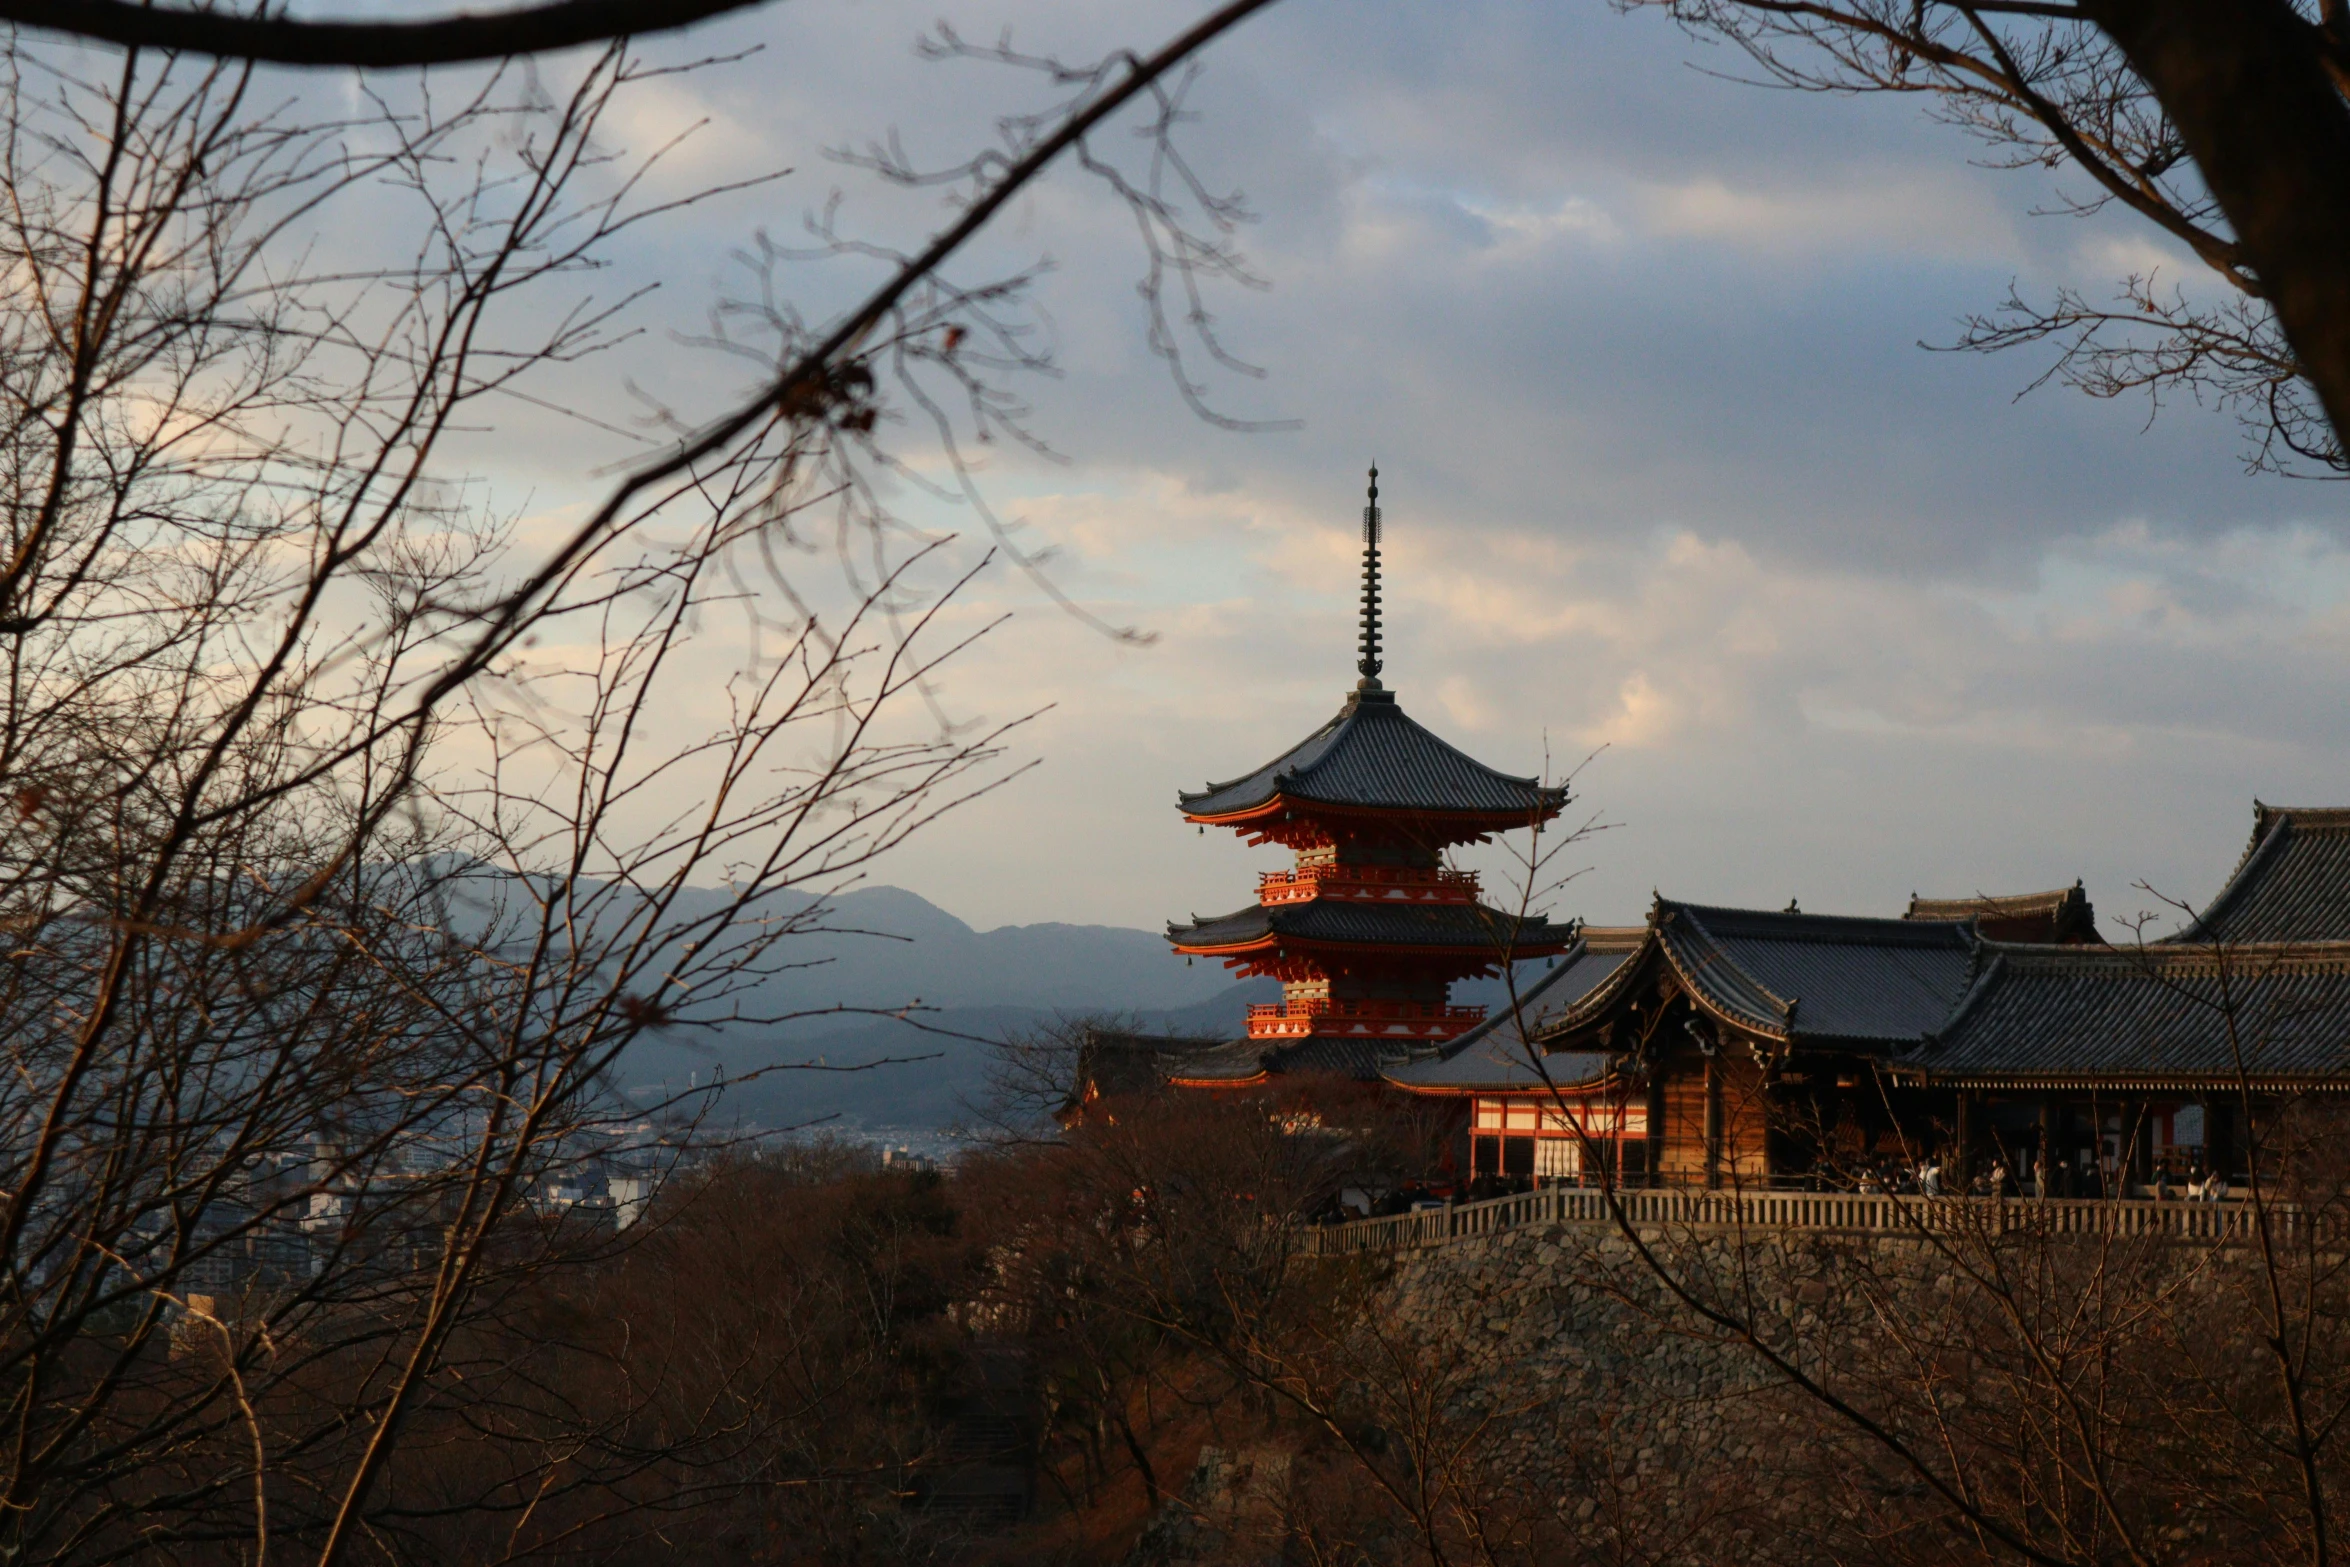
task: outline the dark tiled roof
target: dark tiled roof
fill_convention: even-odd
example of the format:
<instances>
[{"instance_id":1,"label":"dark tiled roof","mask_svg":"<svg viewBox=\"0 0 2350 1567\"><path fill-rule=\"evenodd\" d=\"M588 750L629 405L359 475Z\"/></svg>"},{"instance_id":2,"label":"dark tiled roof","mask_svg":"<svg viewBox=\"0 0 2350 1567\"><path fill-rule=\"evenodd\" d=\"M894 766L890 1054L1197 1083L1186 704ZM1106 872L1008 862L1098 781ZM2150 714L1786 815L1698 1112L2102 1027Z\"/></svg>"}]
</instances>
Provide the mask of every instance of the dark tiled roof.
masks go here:
<instances>
[{"instance_id":1,"label":"dark tiled roof","mask_svg":"<svg viewBox=\"0 0 2350 1567\"><path fill-rule=\"evenodd\" d=\"M1966 923L1856 918L1701 907L1658 901L1657 928L1676 969L1723 1012L1761 1032L1822 1041L1912 1042L1944 1022L1970 982L1974 939Z\"/></svg>"},{"instance_id":2,"label":"dark tiled roof","mask_svg":"<svg viewBox=\"0 0 2350 1567\"><path fill-rule=\"evenodd\" d=\"M1704 1005L1722 1017L1765 1037L1837 1049L1897 1049L1913 1044L1947 1018L1969 985L1975 939L1970 922L1878 919L1730 909L1679 903L1658 898L1644 950L1615 969L1580 1001L1540 1027L1540 1038L1557 1039L1605 1019L1640 973L1658 961L1669 965Z\"/></svg>"},{"instance_id":3,"label":"dark tiled roof","mask_svg":"<svg viewBox=\"0 0 2350 1567\"><path fill-rule=\"evenodd\" d=\"M1439 1060L1500 1044L1513 1053L1520 1050L1519 1040L1538 1036L1546 1023L1563 1015L1612 974L1640 946L1647 933L1643 927L1610 928L1578 926L1574 945L1518 996L1514 1013L1525 1020L1523 1032L1514 1024L1512 1010L1503 1006L1469 1031L1442 1046L1422 1052L1428 1060Z\"/></svg>"},{"instance_id":4,"label":"dark tiled roof","mask_svg":"<svg viewBox=\"0 0 2350 1567\"><path fill-rule=\"evenodd\" d=\"M1243 1039L1224 1043L1210 1050L1191 1053L1163 1063L1166 1076L1186 1082L1247 1081L1265 1071L1265 1048L1261 1042Z\"/></svg>"},{"instance_id":5,"label":"dark tiled roof","mask_svg":"<svg viewBox=\"0 0 2350 1567\"><path fill-rule=\"evenodd\" d=\"M1385 1070L1381 1075L1386 1081L1408 1089L1461 1091L1482 1090L1525 1092L1551 1087L1570 1088L1596 1081L1606 1076L1611 1058L1602 1052L1561 1052L1544 1054L1544 1073L1536 1073L1523 1047L1486 1034L1477 1046Z\"/></svg>"},{"instance_id":6,"label":"dark tiled roof","mask_svg":"<svg viewBox=\"0 0 2350 1567\"><path fill-rule=\"evenodd\" d=\"M2240 1047L2243 1069L2257 1080L2350 1078L2350 942L2209 949L2154 944L2141 948L1987 946L1987 963L1956 1015L1902 1063L1943 1081L2093 1081L2119 1087L2134 1079L2151 1082L2234 1077Z\"/></svg>"},{"instance_id":7,"label":"dark tiled roof","mask_svg":"<svg viewBox=\"0 0 2350 1567\"><path fill-rule=\"evenodd\" d=\"M1247 1038L1168 1062L1168 1077L1185 1083L1246 1082L1262 1074L1285 1075L1332 1073L1367 1080L1377 1078L1385 1068L1401 1064L1405 1056L1395 1043L1362 1039L1310 1038L1292 1043L1271 1043Z\"/></svg>"},{"instance_id":8,"label":"dark tiled roof","mask_svg":"<svg viewBox=\"0 0 2350 1567\"><path fill-rule=\"evenodd\" d=\"M1332 720L1277 758L1243 777L1178 796L1181 809L1189 816L1221 816L1262 806L1278 795L1300 801L1404 811L1530 817L1553 814L1566 801L1567 789L1497 772L1456 749L1405 715L1388 692L1361 692L1352 697Z\"/></svg>"},{"instance_id":9,"label":"dark tiled roof","mask_svg":"<svg viewBox=\"0 0 2350 1567\"><path fill-rule=\"evenodd\" d=\"M2181 942L2350 941L2350 809L2277 807L2257 803L2253 836L2231 879L2197 920L2171 940Z\"/></svg>"},{"instance_id":10,"label":"dark tiled roof","mask_svg":"<svg viewBox=\"0 0 2350 1567\"><path fill-rule=\"evenodd\" d=\"M1411 946L1499 951L1507 947L1529 957L1560 949L1569 939L1570 931L1537 917L1513 928L1514 917L1478 904L1405 904L1317 899L1306 902L1271 906L1253 904L1228 915L1168 927L1168 940L1184 948L1218 948L1246 945L1273 935L1305 943L1402 947Z\"/></svg>"},{"instance_id":11,"label":"dark tiled roof","mask_svg":"<svg viewBox=\"0 0 2350 1567\"><path fill-rule=\"evenodd\" d=\"M1077 1078L1100 1094L1142 1094L1161 1088L1169 1071L1184 1062L1225 1047L1229 1041L1215 1037L1179 1036L1087 1027L1080 1038Z\"/></svg>"},{"instance_id":12,"label":"dark tiled roof","mask_svg":"<svg viewBox=\"0 0 2350 1567\"><path fill-rule=\"evenodd\" d=\"M1337 1073L1364 1080L1375 1079L1385 1067L1399 1063L1403 1055L1395 1043L1356 1039L1310 1037L1296 1043L1279 1046L1265 1053L1268 1067L1277 1074L1294 1074L1313 1072Z\"/></svg>"},{"instance_id":13,"label":"dark tiled roof","mask_svg":"<svg viewBox=\"0 0 2350 1567\"><path fill-rule=\"evenodd\" d=\"M2093 910L2083 887L2078 883L2071 887L2036 893L1945 898L1912 898L1904 918L1912 920L1949 921L1973 920L1984 939L2012 942L2099 942Z\"/></svg>"}]
</instances>

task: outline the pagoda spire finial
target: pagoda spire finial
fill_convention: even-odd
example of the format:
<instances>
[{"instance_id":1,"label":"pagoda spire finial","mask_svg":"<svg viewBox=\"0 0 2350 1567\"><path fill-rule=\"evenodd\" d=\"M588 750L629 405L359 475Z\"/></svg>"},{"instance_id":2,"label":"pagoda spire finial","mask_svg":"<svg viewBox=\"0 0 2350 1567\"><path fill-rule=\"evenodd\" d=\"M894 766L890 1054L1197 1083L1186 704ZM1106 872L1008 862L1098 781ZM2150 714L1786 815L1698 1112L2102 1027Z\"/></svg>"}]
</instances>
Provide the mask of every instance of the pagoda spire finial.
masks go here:
<instances>
[{"instance_id":1,"label":"pagoda spire finial","mask_svg":"<svg viewBox=\"0 0 2350 1567\"><path fill-rule=\"evenodd\" d=\"M1381 512L1378 504L1377 471L1375 464L1369 470L1368 502L1364 511L1364 557L1359 671L1363 678L1358 684L1359 689L1373 691L1381 689L1378 677L1382 669L1380 622L1380 538Z\"/></svg>"}]
</instances>

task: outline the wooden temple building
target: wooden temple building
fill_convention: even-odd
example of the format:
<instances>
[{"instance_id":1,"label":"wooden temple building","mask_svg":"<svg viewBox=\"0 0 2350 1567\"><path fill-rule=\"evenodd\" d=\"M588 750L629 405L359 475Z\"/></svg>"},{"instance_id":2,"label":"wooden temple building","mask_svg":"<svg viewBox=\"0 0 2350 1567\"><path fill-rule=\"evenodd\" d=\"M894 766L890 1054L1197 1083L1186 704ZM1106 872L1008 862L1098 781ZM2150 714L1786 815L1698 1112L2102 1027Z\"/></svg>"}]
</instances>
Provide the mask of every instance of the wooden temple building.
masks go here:
<instances>
[{"instance_id":1,"label":"wooden temple building","mask_svg":"<svg viewBox=\"0 0 2350 1567\"><path fill-rule=\"evenodd\" d=\"M1914 901L1900 919L1717 908L1657 897L1644 927L1581 930L1562 961L1523 995L1515 1012L1426 1055L1383 1065L1380 1079L1400 1092L1456 1099L1473 1172L1508 1183L1552 1178L1723 1187L1889 1185L1931 1162L1945 1187L2103 1196L2216 1172L2241 1182L2248 1138L2300 1103L2350 1091L2350 811L2261 807L2248 851L2218 898L2185 930L2167 939L2108 943L2080 886L2038 895Z\"/></svg>"},{"instance_id":2,"label":"wooden temple building","mask_svg":"<svg viewBox=\"0 0 2350 1567\"><path fill-rule=\"evenodd\" d=\"M1723 908L1657 897L1643 926L1604 928L1512 916L1481 902L1475 877L1445 868L1445 849L1551 819L1566 791L1485 768L1412 721L1380 682L1377 471L1366 523L1360 681L1333 720L1248 775L1179 798L1185 818L1293 850L1294 868L1262 876L1256 901L1231 914L1169 926L1174 950L1281 980L1283 1002L1251 1009L1245 1039L1129 1041L1123 1069L1180 1089L1241 1090L1279 1080L1368 1082L1452 1114L1456 1171L1478 1191L1547 1182L1818 1187L1890 1182L1931 1162L1945 1188L2106 1195L2214 1171L2239 1179L2252 1141L2294 1107L2350 1090L2350 809L2256 808L2252 841L2218 897L2174 937L2108 940L2081 885L2041 894L1914 899L1898 918ZM1509 1007L1492 1017L1451 1003L1451 983L1527 959L1551 960Z\"/></svg>"}]
</instances>

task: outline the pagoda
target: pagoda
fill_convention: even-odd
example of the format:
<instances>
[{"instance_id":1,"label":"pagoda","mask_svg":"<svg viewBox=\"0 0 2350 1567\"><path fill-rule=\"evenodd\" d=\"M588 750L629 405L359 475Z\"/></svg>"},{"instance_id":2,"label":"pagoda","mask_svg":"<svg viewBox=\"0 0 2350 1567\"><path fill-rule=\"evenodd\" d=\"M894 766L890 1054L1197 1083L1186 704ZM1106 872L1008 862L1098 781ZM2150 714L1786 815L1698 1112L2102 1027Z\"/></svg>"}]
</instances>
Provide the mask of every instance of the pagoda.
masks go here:
<instances>
[{"instance_id":1,"label":"pagoda","mask_svg":"<svg viewBox=\"0 0 2350 1567\"><path fill-rule=\"evenodd\" d=\"M1273 975L1283 984L1283 1002L1249 1008L1248 1035L1219 1079L1308 1066L1367 1071L1402 1054L1425 1053L1477 1025L1484 1009L1449 1004L1453 981L1498 972L1505 963L1557 954L1571 944L1572 930L1484 905L1475 874L1446 867L1445 850L1547 822L1566 804L1567 789L1486 768L1411 719L1381 682L1380 513L1374 466L1365 511L1359 680L1334 718L1278 757L1242 777L1178 797L1187 821L1235 830L1253 844L1280 843L1296 855L1293 869L1261 875L1256 902L1229 915L1170 925L1167 938L1179 953L1220 959L1243 975Z\"/></svg>"}]
</instances>

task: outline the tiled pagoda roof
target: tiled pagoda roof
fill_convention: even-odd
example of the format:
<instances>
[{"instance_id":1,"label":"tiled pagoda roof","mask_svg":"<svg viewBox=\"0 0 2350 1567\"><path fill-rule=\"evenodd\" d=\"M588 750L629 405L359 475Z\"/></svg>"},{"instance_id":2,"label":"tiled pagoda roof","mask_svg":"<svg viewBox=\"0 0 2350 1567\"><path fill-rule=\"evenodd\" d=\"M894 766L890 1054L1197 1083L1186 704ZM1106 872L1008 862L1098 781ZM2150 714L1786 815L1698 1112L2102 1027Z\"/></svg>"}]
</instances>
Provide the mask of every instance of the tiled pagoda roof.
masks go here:
<instances>
[{"instance_id":1,"label":"tiled pagoda roof","mask_svg":"<svg viewBox=\"0 0 2350 1567\"><path fill-rule=\"evenodd\" d=\"M1570 929L1538 917L1523 919L1480 905L1465 903L1402 904L1319 899L1282 905L1253 904L1227 915L1168 926L1167 938L1180 949L1242 948L1270 938L1311 945L1357 945L1372 948L1491 952L1513 951L1524 957L1559 951L1570 938Z\"/></svg>"},{"instance_id":2,"label":"tiled pagoda roof","mask_svg":"<svg viewBox=\"0 0 2350 1567\"><path fill-rule=\"evenodd\" d=\"M1457 814L1525 820L1555 813L1567 799L1567 788L1498 772L1461 752L1405 715L1391 693L1379 689L1357 690L1332 720L1275 759L1242 777L1178 796L1186 816L1214 819L1256 809L1280 797L1303 803L1422 814Z\"/></svg>"}]
</instances>

